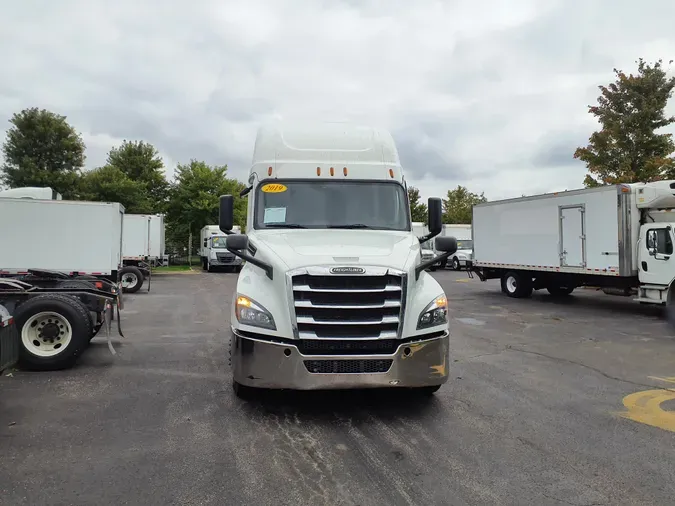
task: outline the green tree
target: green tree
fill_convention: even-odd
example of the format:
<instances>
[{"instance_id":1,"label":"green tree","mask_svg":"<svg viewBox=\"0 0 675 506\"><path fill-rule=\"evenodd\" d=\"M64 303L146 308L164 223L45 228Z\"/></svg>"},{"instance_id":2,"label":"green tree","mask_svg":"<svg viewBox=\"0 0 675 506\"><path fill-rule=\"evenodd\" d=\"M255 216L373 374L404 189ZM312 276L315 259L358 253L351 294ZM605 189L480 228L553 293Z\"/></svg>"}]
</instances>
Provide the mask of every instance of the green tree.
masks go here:
<instances>
[{"instance_id":1,"label":"green tree","mask_svg":"<svg viewBox=\"0 0 675 506\"><path fill-rule=\"evenodd\" d=\"M472 209L474 205L481 203L488 202L483 193L479 194L473 193L463 186L457 186L456 189L448 191L446 199L443 200L443 222L447 224L471 224L472 220Z\"/></svg>"},{"instance_id":2,"label":"green tree","mask_svg":"<svg viewBox=\"0 0 675 506\"><path fill-rule=\"evenodd\" d=\"M4 159L0 179L4 184L11 188L30 186L50 187L62 194L66 198L75 198L80 171L85 161L85 145L79 133L66 121L66 117L58 115L44 109L29 108L13 115L9 121L12 125L7 132L6 139L2 147Z\"/></svg>"},{"instance_id":3,"label":"green tree","mask_svg":"<svg viewBox=\"0 0 675 506\"><path fill-rule=\"evenodd\" d=\"M79 195L82 200L109 202L118 202L124 205L126 213L154 213L154 206L148 197L145 185L141 182L132 180L129 176L113 165L107 165L84 173L81 178Z\"/></svg>"},{"instance_id":4,"label":"green tree","mask_svg":"<svg viewBox=\"0 0 675 506\"><path fill-rule=\"evenodd\" d=\"M110 150L107 160L107 165L117 168L125 174L132 180L144 184L153 212L160 212L164 210L167 204L169 184L164 175L164 165L162 160L154 146L142 141L124 141L121 145Z\"/></svg>"},{"instance_id":5,"label":"green tree","mask_svg":"<svg viewBox=\"0 0 675 506\"><path fill-rule=\"evenodd\" d=\"M675 77L668 78L660 60L651 65L639 58L637 75L628 74L614 68L617 80L607 86L600 86L601 93L597 106L589 106L589 113L597 118L603 128L590 136L588 146L575 149L574 157L585 162L589 171L583 183L588 187L611 184L654 181L659 179L675 177L675 162L671 156L675 149L671 134L655 133L659 129L675 122L675 117L665 115L665 108L675 86Z\"/></svg>"},{"instance_id":6,"label":"green tree","mask_svg":"<svg viewBox=\"0 0 675 506\"><path fill-rule=\"evenodd\" d=\"M428 214L427 205L421 202L421 198L419 190L415 187L409 185L407 189L409 200L412 222L422 222L426 223Z\"/></svg>"},{"instance_id":7,"label":"green tree","mask_svg":"<svg viewBox=\"0 0 675 506\"><path fill-rule=\"evenodd\" d=\"M185 244L190 232L193 236L193 247L197 245L200 231L204 226L218 224L219 216L219 196L229 194L235 196L235 224L244 227L246 220L246 199L238 196L245 187L242 183L234 179L227 178L227 166L210 166L201 161L192 160L187 164L181 164L177 166L175 178L167 208L167 235L174 244Z\"/></svg>"}]
</instances>

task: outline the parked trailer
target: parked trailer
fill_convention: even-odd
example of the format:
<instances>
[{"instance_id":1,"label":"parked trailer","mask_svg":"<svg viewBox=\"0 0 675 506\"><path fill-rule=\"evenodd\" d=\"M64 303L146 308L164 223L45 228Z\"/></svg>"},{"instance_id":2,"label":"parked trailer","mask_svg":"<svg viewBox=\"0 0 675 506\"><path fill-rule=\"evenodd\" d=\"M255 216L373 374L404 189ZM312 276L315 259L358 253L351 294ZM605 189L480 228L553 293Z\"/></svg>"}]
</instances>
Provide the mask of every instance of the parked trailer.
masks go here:
<instances>
[{"instance_id":1,"label":"parked trailer","mask_svg":"<svg viewBox=\"0 0 675 506\"><path fill-rule=\"evenodd\" d=\"M448 260L451 266L455 270L467 269L470 266L473 252L472 229L472 224L448 224L444 226L444 233L457 239L457 252L450 258Z\"/></svg>"},{"instance_id":2,"label":"parked trailer","mask_svg":"<svg viewBox=\"0 0 675 506\"><path fill-rule=\"evenodd\" d=\"M0 283L0 304L14 317L21 340L21 355L23 364L35 369L53 369L71 366L81 351L83 339L90 340L105 322L106 303L116 302L119 309L121 288L117 280L121 268L123 208L119 203L103 203L13 198L0 198ZM93 236L85 231L102 230L106 232ZM68 340L59 342L58 336Z\"/></svg>"},{"instance_id":3,"label":"parked trailer","mask_svg":"<svg viewBox=\"0 0 675 506\"><path fill-rule=\"evenodd\" d=\"M567 295L580 286L600 286L607 294L631 296L639 303L663 305L673 304L675 300L675 266L673 229L675 225L675 180L648 183L623 184L512 199L475 205L473 209L474 270L482 281L500 278L502 291L511 297L528 297L533 290L545 288L553 295Z\"/></svg>"}]
</instances>

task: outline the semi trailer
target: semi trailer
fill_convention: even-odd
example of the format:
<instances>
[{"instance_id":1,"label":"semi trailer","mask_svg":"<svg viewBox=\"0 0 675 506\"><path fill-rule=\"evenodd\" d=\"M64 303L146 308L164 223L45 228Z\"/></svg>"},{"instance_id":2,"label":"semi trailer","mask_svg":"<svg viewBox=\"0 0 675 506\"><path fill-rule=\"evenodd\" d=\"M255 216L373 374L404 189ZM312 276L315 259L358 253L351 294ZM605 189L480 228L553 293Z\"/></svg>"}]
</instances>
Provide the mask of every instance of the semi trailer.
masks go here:
<instances>
[{"instance_id":1,"label":"semi trailer","mask_svg":"<svg viewBox=\"0 0 675 506\"><path fill-rule=\"evenodd\" d=\"M528 297L534 290L543 289L556 296L568 295L580 286L595 286L612 295L632 296L635 301L645 304L668 305L674 302L675 259L673 255L675 216L675 180L646 183L620 184L483 203L473 207L473 270L481 280L500 279L502 291L510 297Z\"/></svg>"},{"instance_id":2,"label":"semi trailer","mask_svg":"<svg viewBox=\"0 0 675 506\"><path fill-rule=\"evenodd\" d=\"M229 234L227 249L246 262L238 278L231 308L231 360L234 392L242 398L254 394L257 388L313 390L374 387L411 388L428 394L436 391L448 380L450 350L447 297L439 284L425 269L437 262L437 257L422 261L420 244L441 232L441 199L429 198L428 235L419 238L413 233L406 185L396 146L388 131L340 123L310 124L286 124L282 122L265 126L258 131L247 187L239 195L248 197L246 234ZM220 230L228 234L233 226L234 200L230 194L220 198ZM456 250L454 237L438 238L435 244L445 258Z\"/></svg>"},{"instance_id":3,"label":"semi trailer","mask_svg":"<svg viewBox=\"0 0 675 506\"><path fill-rule=\"evenodd\" d=\"M129 293L137 292L142 286L145 280L148 279L148 292L150 288L150 280L153 266L163 265L165 258L165 235L164 216L160 214L125 214L123 233L123 268L121 272L121 278L123 290Z\"/></svg>"}]
</instances>

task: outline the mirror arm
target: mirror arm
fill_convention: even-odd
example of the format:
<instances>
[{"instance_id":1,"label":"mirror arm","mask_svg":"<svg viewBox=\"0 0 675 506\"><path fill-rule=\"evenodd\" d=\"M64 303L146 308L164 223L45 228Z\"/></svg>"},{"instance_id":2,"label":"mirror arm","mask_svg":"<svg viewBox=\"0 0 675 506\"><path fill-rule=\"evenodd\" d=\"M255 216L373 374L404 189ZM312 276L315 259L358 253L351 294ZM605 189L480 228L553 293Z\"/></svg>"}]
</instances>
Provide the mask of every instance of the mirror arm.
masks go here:
<instances>
[{"instance_id":1,"label":"mirror arm","mask_svg":"<svg viewBox=\"0 0 675 506\"><path fill-rule=\"evenodd\" d=\"M415 267L415 280L417 281L422 271L423 271L427 268L432 266L438 262L446 259L453 255L457 250L445 252L433 258L428 260L421 263Z\"/></svg>"},{"instance_id":2,"label":"mirror arm","mask_svg":"<svg viewBox=\"0 0 675 506\"><path fill-rule=\"evenodd\" d=\"M270 280L273 280L273 270L272 266L260 260L255 258L247 253L240 250L235 250L228 247L227 250L236 256L262 269Z\"/></svg>"}]
</instances>

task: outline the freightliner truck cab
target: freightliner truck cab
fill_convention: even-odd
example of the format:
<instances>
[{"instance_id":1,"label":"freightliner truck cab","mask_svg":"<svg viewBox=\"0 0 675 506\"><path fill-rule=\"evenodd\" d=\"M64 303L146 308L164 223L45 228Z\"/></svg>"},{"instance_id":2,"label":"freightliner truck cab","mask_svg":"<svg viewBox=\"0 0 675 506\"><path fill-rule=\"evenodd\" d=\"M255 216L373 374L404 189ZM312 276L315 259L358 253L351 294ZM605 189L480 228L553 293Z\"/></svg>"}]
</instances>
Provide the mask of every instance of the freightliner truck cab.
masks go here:
<instances>
[{"instance_id":1,"label":"freightliner truck cab","mask_svg":"<svg viewBox=\"0 0 675 506\"><path fill-rule=\"evenodd\" d=\"M442 227L440 198L429 198L428 236L419 238L413 233L406 185L396 146L388 131L339 123L311 124L274 124L263 127L258 132L247 188L241 193L248 196L247 233L228 236L228 250L246 261L238 279L231 309L231 358L234 392L240 397L250 396L257 388L310 390L379 387L407 387L431 394L447 381L449 366L448 302L442 287L425 269L440 261L438 257L422 260L420 243L438 234ZM220 197L220 229L227 234L233 228L233 196ZM435 248L446 258L457 250L454 237L438 237Z\"/></svg>"}]
</instances>

